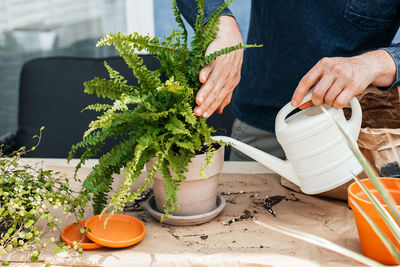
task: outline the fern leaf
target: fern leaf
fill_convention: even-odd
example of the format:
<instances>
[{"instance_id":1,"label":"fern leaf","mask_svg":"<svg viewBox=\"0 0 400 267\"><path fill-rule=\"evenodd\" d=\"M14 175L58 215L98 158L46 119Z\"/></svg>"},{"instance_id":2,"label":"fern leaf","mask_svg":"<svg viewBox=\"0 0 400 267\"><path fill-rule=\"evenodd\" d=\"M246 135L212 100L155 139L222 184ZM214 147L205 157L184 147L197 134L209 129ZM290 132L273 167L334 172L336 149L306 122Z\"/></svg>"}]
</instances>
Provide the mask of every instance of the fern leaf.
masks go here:
<instances>
[{"instance_id":1,"label":"fern leaf","mask_svg":"<svg viewBox=\"0 0 400 267\"><path fill-rule=\"evenodd\" d=\"M121 94L129 92L133 87L120 83L111 80L101 79L97 77L95 77L95 78L89 81L84 82L84 92L88 94L92 94L95 93L99 97L108 98L112 100L116 99L121 96Z\"/></svg>"},{"instance_id":2,"label":"fern leaf","mask_svg":"<svg viewBox=\"0 0 400 267\"><path fill-rule=\"evenodd\" d=\"M179 27L183 30L184 42L187 47L187 41L188 35L187 30L181 17L181 15L179 9L178 9L176 0L173 0L172 3L173 12L175 17L175 21L178 23Z\"/></svg>"},{"instance_id":3,"label":"fern leaf","mask_svg":"<svg viewBox=\"0 0 400 267\"><path fill-rule=\"evenodd\" d=\"M117 84L126 85L127 81L126 80L119 72L115 70L105 61L104 60L104 65L106 68L109 74L110 79L114 80Z\"/></svg>"},{"instance_id":4,"label":"fern leaf","mask_svg":"<svg viewBox=\"0 0 400 267\"><path fill-rule=\"evenodd\" d=\"M190 104L188 103L184 103L184 105L185 109L181 110L180 110L179 114L183 116L187 124L193 125L197 123L197 118L193 112L193 111Z\"/></svg>"},{"instance_id":5,"label":"fern leaf","mask_svg":"<svg viewBox=\"0 0 400 267\"><path fill-rule=\"evenodd\" d=\"M89 105L80 112L82 112L86 110L91 110L99 112L102 111L106 110L112 107L112 105L107 104L103 104L97 103L95 104Z\"/></svg>"},{"instance_id":6,"label":"fern leaf","mask_svg":"<svg viewBox=\"0 0 400 267\"><path fill-rule=\"evenodd\" d=\"M192 141L190 140L180 141L179 138L175 138L174 141L177 146L181 148L186 149L192 152L193 153L195 153L195 149Z\"/></svg>"},{"instance_id":7,"label":"fern leaf","mask_svg":"<svg viewBox=\"0 0 400 267\"><path fill-rule=\"evenodd\" d=\"M165 128L171 132L173 134L181 134L190 135L190 133L188 129L186 129L185 124L181 121L176 118L177 117L172 117L166 125Z\"/></svg>"},{"instance_id":8,"label":"fern leaf","mask_svg":"<svg viewBox=\"0 0 400 267\"><path fill-rule=\"evenodd\" d=\"M195 32L200 32L203 26L204 22L204 0L196 0L198 4L197 8L198 12L198 13L194 27Z\"/></svg>"},{"instance_id":9,"label":"fern leaf","mask_svg":"<svg viewBox=\"0 0 400 267\"><path fill-rule=\"evenodd\" d=\"M213 61L219 56L226 54L228 54L233 51L236 50L245 48L262 47L262 45L249 45L241 43L238 44L234 46L224 48L214 52L205 57L201 61L200 66L202 67L206 65L207 65Z\"/></svg>"},{"instance_id":10,"label":"fern leaf","mask_svg":"<svg viewBox=\"0 0 400 267\"><path fill-rule=\"evenodd\" d=\"M202 39L201 45L202 43L202 45L201 49L205 51L205 50L214 39L215 39L217 30L218 30L218 26L221 12L230 5L233 1L234 0L227 0L212 13L209 18L206 25L205 24L200 35Z\"/></svg>"},{"instance_id":11,"label":"fern leaf","mask_svg":"<svg viewBox=\"0 0 400 267\"><path fill-rule=\"evenodd\" d=\"M105 197L106 198L113 180L112 176L115 172L119 174L122 167L126 166L129 160L133 157L136 138L132 138L117 144L119 145L114 146L112 150L101 157L98 164L94 166L90 174L88 175L83 184L84 192L91 193L101 201L97 202L94 198L93 201L94 201L93 205L96 209L96 215L103 210L105 206L103 201Z\"/></svg>"}]
</instances>

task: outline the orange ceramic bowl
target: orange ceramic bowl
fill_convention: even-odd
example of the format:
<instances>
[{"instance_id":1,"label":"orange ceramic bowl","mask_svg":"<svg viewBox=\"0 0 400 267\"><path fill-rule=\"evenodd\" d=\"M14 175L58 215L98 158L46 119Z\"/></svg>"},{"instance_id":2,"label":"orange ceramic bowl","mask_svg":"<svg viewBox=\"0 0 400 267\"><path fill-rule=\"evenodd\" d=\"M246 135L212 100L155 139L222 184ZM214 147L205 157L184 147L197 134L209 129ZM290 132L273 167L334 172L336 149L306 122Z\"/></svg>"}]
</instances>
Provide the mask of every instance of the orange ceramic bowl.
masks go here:
<instances>
[{"instance_id":1,"label":"orange ceramic bowl","mask_svg":"<svg viewBox=\"0 0 400 267\"><path fill-rule=\"evenodd\" d=\"M352 208L355 220L362 249L364 255L370 258L385 264L399 264L396 260L386 248L385 246L369 224L364 218L363 216L354 205L353 206L349 200L349 204ZM373 206L358 184L355 182L348 187L348 200L353 199L371 218L377 225L389 238L398 250L400 250L400 244L398 243L385 223ZM400 178L379 178L382 183L385 187L396 203L398 208L400 208ZM383 204L383 200L379 196L378 192L373 185L370 179L363 179L362 182ZM384 207L388 210L385 204Z\"/></svg>"},{"instance_id":2,"label":"orange ceramic bowl","mask_svg":"<svg viewBox=\"0 0 400 267\"><path fill-rule=\"evenodd\" d=\"M143 223L138 219L128 215L116 213L109 219L105 228L104 227L104 221L108 218L109 214L104 214L100 217L99 215L93 217L87 220L85 224L87 228L86 235L89 239L98 244L102 245L106 247L118 248L127 247L131 246L139 242L144 238L145 232L145 227Z\"/></svg>"},{"instance_id":3,"label":"orange ceramic bowl","mask_svg":"<svg viewBox=\"0 0 400 267\"><path fill-rule=\"evenodd\" d=\"M80 231L81 228L85 226L85 221L80 221L78 225L71 224L64 228L61 235L61 238L64 243L72 247L73 247L73 241L77 241L78 245L78 247L80 247L84 250L92 250L100 248L104 247L103 246L95 243L89 239L83 234Z\"/></svg>"}]
</instances>

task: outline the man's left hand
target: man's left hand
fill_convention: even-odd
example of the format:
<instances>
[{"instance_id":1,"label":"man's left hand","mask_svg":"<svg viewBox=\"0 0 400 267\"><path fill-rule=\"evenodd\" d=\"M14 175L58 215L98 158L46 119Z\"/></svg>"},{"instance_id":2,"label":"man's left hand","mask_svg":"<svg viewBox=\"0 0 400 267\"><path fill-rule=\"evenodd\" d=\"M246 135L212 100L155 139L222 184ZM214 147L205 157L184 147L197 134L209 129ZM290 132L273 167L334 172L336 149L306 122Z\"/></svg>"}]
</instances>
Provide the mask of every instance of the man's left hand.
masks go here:
<instances>
[{"instance_id":1,"label":"man's left hand","mask_svg":"<svg viewBox=\"0 0 400 267\"><path fill-rule=\"evenodd\" d=\"M390 85L394 82L396 75L396 66L394 61L390 54L384 50L375 50L361 55L347 58L341 57L323 58L301 79L293 95L291 104L294 106L299 106L308 90L314 86L312 94L312 103L307 103L300 106L300 108L305 108L313 105L321 105L325 103L336 108L342 108L346 106L353 97L361 93L370 85L385 87Z\"/></svg>"}]
</instances>

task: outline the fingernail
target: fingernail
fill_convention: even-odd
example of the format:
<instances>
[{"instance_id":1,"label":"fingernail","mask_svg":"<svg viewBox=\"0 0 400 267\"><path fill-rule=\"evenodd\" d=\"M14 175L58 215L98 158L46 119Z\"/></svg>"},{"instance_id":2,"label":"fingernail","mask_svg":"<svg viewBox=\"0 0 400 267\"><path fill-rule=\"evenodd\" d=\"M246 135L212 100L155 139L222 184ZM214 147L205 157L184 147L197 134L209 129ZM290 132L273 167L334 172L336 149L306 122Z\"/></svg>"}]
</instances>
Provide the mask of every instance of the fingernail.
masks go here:
<instances>
[{"instance_id":1,"label":"fingernail","mask_svg":"<svg viewBox=\"0 0 400 267\"><path fill-rule=\"evenodd\" d=\"M196 111L196 112L198 116L202 115L202 109L200 108L199 107Z\"/></svg>"},{"instance_id":2,"label":"fingernail","mask_svg":"<svg viewBox=\"0 0 400 267\"><path fill-rule=\"evenodd\" d=\"M298 105L297 101L294 99L291 101L292 106L297 107Z\"/></svg>"},{"instance_id":3,"label":"fingernail","mask_svg":"<svg viewBox=\"0 0 400 267\"><path fill-rule=\"evenodd\" d=\"M201 79L204 83L205 82L207 77L205 76L207 75L203 74L201 75Z\"/></svg>"},{"instance_id":4,"label":"fingernail","mask_svg":"<svg viewBox=\"0 0 400 267\"><path fill-rule=\"evenodd\" d=\"M208 113L206 111L204 114L203 112L203 117L207 118L208 117Z\"/></svg>"},{"instance_id":5,"label":"fingernail","mask_svg":"<svg viewBox=\"0 0 400 267\"><path fill-rule=\"evenodd\" d=\"M202 104L204 99L202 98L204 97L199 97L198 100L198 104Z\"/></svg>"}]
</instances>

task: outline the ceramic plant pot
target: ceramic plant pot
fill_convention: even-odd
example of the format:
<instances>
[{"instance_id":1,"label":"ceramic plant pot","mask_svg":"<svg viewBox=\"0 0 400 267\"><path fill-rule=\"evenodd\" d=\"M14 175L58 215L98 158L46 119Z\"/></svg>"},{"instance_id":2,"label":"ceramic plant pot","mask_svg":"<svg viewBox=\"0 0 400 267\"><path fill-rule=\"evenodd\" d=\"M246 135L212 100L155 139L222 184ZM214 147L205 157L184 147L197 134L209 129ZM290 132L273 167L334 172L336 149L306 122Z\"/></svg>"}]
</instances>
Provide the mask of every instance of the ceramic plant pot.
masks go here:
<instances>
[{"instance_id":1,"label":"ceramic plant pot","mask_svg":"<svg viewBox=\"0 0 400 267\"><path fill-rule=\"evenodd\" d=\"M184 174L187 179L180 183L179 191L177 192L179 201L178 202L179 209L172 213L175 216L188 216L206 213L212 210L216 209L218 189L218 175L222 170L224 159L224 147L222 146L214 152L213 160L204 172L208 179L203 178L200 174L201 167L205 164L206 154L201 154L194 157L187 167L188 171ZM163 213L166 196L164 186L164 180L160 172L157 172L154 177L154 182L153 189L157 210Z\"/></svg>"},{"instance_id":2,"label":"ceramic plant pot","mask_svg":"<svg viewBox=\"0 0 400 267\"><path fill-rule=\"evenodd\" d=\"M392 243L396 246L397 250L400 250L400 244L398 243L393 235L370 201L356 182L353 182L348 189L348 193L349 203L353 211L354 216L362 249L364 255L370 258L385 264L399 264L387 249L373 229L354 205L351 204L350 199L353 199L370 217L377 225L390 239ZM400 178L379 178L389 193L393 198L399 209L400 206ZM361 180L365 186L383 203L383 200L378 196L379 194L369 179ZM385 204L384 207L388 210Z\"/></svg>"}]
</instances>

